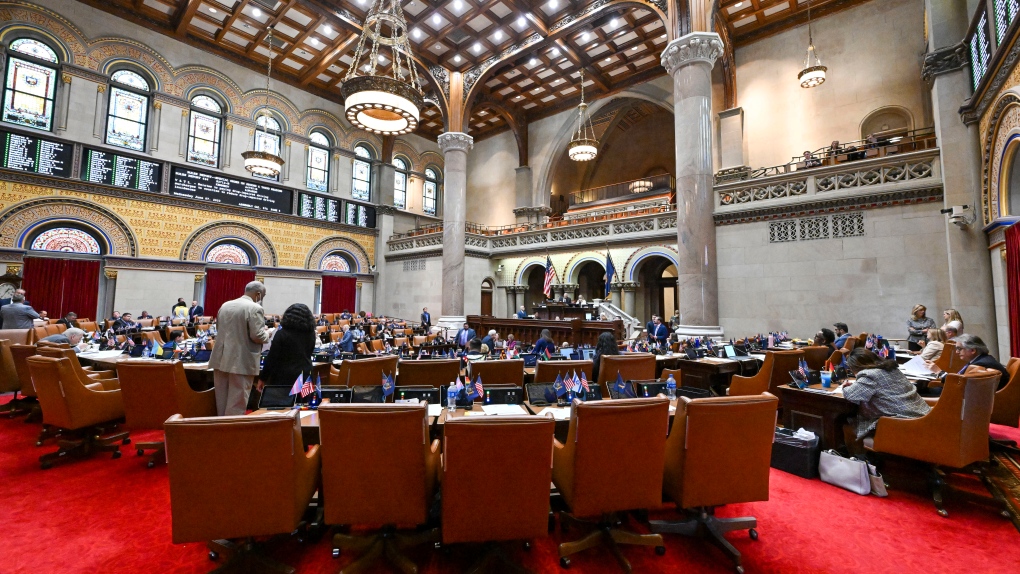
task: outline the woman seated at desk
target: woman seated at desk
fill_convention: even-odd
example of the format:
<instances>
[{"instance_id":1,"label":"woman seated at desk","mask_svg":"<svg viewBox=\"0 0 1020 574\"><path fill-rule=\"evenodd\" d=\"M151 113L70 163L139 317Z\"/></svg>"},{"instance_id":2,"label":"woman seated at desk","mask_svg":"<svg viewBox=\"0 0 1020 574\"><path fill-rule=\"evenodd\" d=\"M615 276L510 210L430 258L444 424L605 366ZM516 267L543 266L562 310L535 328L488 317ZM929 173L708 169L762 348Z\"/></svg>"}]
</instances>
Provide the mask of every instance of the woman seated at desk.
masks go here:
<instances>
[{"instance_id":1,"label":"woman seated at desk","mask_svg":"<svg viewBox=\"0 0 1020 574\"><path fill-rule=\"evenodd\" d=\"M920 357L926 361L935 361L939 359L942 353L945 344L947 340L946 333L940 328L933 328L927 330L927 340L924 344Z\"/></svg>"},{"instance_id":2,"label":"woman seated at desk","mask_svg":"<svg viewBox=\"0 0 1020 574\"><path fill-rule=\"evenodd\" d=\"M845 399L858 405L857 417L852 418L844 428L845 439L851 454L860 454L864 452L863 441L866 437L874 435L880 417L917 418L925 415L930 411L930 407L918 393L915 387L899 369L895 360L883 359L868 349L856 348L847 357L847 367L856 376L856 380L844 383L842 390Z\"/></svg>"}]
</instances>

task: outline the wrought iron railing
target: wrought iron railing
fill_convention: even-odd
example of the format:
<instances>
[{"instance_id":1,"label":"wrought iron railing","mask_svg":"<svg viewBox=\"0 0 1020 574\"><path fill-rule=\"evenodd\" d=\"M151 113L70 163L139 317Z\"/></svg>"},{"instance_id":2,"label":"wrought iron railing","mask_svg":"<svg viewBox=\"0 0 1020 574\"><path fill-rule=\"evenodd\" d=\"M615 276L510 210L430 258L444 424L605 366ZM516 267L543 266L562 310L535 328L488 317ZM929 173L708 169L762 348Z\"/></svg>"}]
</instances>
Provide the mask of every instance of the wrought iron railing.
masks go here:
<instances>
[{"instance_id":1,"label":"wrought iron railing","mask_svg":"<svg viewBox=\"0 0 1020 574\"><path fill-rule=\"evenodd\" d=\"M570 208L586 206L605 201L643 197L659 194L674 193L675 183L673 176L666 174L662 174L614 184L587 189L571 193L569 199Z\"/></svg>"}]
</instances>

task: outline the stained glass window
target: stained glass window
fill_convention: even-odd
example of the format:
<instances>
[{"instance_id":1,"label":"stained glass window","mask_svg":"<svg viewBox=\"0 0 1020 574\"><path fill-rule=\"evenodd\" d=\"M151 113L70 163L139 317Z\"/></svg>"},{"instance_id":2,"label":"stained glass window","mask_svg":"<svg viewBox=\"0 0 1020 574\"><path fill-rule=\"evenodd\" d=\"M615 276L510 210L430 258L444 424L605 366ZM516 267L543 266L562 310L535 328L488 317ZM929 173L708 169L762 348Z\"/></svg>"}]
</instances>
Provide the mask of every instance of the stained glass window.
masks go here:
<instances>
[{"instance_id":1,"label":"stained glass window","mask_svg":"<svg viewBox=\"0 0 1020 574\"><path fill-rule=\"evenodd\" d=\"M355 199L366 200L370 200L371 168L371 163L356 158L353 162L352 195ZM363 146L357 146L354 151L358 158L372 159L371 152Z\"/></svg>"},{"instance_id":2,"label":"stained glass window","mask_svg":"<svg viewBox=\"0 0 1020 574\"><path fill-rule=\"evenodd\" d=\"M325 271L350 272L350 266L346 259L339 255L335 254L330 254L322 259L320 266L320 270Z\"/></svg>"},{"instance_id":3,"label":"stained glass window","mask_svg":"<svg viewBox=\"0 0 1020 574\"><path fill-rule=\"evenodd\" d=\"M430 168L425 170L425 175L426 179L423 188L423 211L428 214L432 215L436 215L436 209L438 190L438 178L437 173Z\"/></svg>"},{"instance_id":4,"label":"stained glass window","mask_svg":"<svg viewBox=\"0 0 1020 574\"><path fill-rule=\"evenodd\" d=\"M32 250L90 254L97 255L101 254L100 246L95 237L84 231L74 228L60 227L41 232L32 242L30 248Z\"/></svg>"},{"instance_id":5,"label":"stained glass window","mask_svg":"<svg viewBox=\"0 0 1020 574\"><path fill-rule=\"evenodd\" d=\"M129 70L121 70L114 72L111 76L111 81L118 83L146 92L150 91L150 87L147 81L139 74Z\"/></svg>"},{"instance_id":6,"label":"stained glass window","mask_svg":"<svg viewBox=\"0 0 1020 574\"><path fill-rule=\"evenodd\" d=\"M408 168L406 162L400 158L395 158L393 164L396 169L395 176L394 199L394 206L402 209L406 208L407 184L407 174L406 172Z\"/></svg>"},{"instance_id":7,"label":"stained glass window","mask_svg":"<svg viewBox=\"0 0 1020 574\"><path fill-rule=\"evenodd\" d=\"M37 129L51 130L54 108L57 70L49 66L10 56L7 60L7 69L3 99L3 121ZM56 55L46 46L34 40L22 39L13 41L10 50L31 55L50 62L57 62Z\"/></svg>"},{"instance_id":8,"label":"stained glass window","mask_svg":"<svg viewBox=\"0 0 1020 574\"><path fill-rule=\"evenodd\" d=\"M217 168L219 157L222 118L205 113L198 110L207 110L219 114L221 110L220 104L212 98L204 95L200 95L193 98L189 126L189 140L187 161Z\"/></svg>"},{"instance_id":9,"label":"stained glass window","mask_svg":"<svg viewBox=\"0 0 1020 574\"><path fill-rule=\"evenodd\" d=\"M206 261L212 263L246 265L250 265L250 259L248 253L238 245L230 243L220 243L209 250L206 255Z\"/></svg>"},{"instance_id":10,"label":"stained glass window","mask_svg":"<svg viewBox=\"0 0 1020 574\"><path fill-rule=\"evenodd\" d=\"M326 192L328 188L329 168L329 142L326 136L318 132L313 132L310 136L311 145L309 146L306 182L306 187L311 190L315 191Z\"/></svg>"},{"instance_id":11,"label":"stained glass window","mask_svg":"<svg viewBox=\"0 0 1020 574\"><path fill-rule=\"evenodd\" d=\"M106 143L139 151L144 151L147 125L148 97L116 86L111 86L106 138Z\"/></svg>"}]
</instances>

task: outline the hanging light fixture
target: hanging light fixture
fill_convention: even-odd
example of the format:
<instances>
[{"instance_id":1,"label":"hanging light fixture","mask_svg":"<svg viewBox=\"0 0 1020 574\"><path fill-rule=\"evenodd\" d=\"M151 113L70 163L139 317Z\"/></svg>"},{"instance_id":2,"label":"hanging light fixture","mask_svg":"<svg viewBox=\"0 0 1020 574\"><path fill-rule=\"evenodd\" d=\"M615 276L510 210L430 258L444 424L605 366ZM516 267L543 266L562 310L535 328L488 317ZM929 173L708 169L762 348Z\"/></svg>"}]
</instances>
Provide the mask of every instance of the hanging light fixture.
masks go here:
<instances>
[{"instance_id":1,"label":"hanging light fixture","mask_svg":"<svg viewBox=\"0 0 1020 574\"><path fill-rule=\"evenodd\" d=\"M589 161L595 158L598 152L597 148L598 142L595 136L591 121L590 115L587 110L588 106L584 98L584 91L583 68L580 72L581 96L581 101L578 107L578 124L577 129L569 145L568 152L570 159L577 161Z\"/></svg>"},{"instance_id":2,"label":"hanging light fixture","mask_svg":"<svg viewBox=\"0 0 1020 574\"><path fill-rule=\"evenodd\" d=\"M413 60L406 23L399 0L375 0L366 18L354 57L346 74L340 91L344 101L346 118L354 126L376 134L397 135L409 133L417 129L423 101L422 89ZM391 74L375 73L388 59L391 65ZM371 44L366 51L366 41Z\"/></svg>"},{"instance_id":3,"label":"hanging light fixture","mask_svg":"<svg viewBox=\"0 0 1020 574\"><path fill-rule=\"evenodd\" d=\"M811 5L810 0L808 0L808 22L809 42L803 70L798 75L798 79L802 88L813 88L825 82L827 69L822 63L814 47L811 26Z\"/></svg>"},{"instance_id":4,"label":"hanging light fixture","mask_svg":"<svg viewBox=\"0 0 1020 574\"><path fill-rule=\"evenodd\" d=\"M264 177L275 177L280 174L284 161L280 156L269 151L256 149L259 138L255 136L252 149L241 154L244 159L244 169L253 174ZM269 48L266 85L266 103L261 112L262 122L260 126L256 117L256 132L261 126L266 136L263 141L270 141L268 130L269 121L271 117L269 110L270 88L272 61L274 57L272 40L273 28L269 27L267 37Z\"/></svg>"}]
</instances>

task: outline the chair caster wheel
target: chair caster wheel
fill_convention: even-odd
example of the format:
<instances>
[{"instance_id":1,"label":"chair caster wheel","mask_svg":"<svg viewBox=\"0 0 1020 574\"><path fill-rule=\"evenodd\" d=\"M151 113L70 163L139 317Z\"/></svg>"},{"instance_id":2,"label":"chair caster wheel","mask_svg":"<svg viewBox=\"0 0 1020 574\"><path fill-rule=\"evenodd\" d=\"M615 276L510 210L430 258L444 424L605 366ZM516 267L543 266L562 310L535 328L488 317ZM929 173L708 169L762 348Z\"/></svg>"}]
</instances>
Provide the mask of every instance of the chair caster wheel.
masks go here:
<instances>
[{"instance_id":1,"label":"chair caster wheel","mask_svg":"<svg viewBox=\"0 0 1020 574\"><path fill-rule=\"evenodd\" d=\"M147 464L147 468L154 468L155 464L155 462L153 461L149 461Z\"/></svg>"},{"instance_id":2,"label":"chair caster wheel","mask_svg":"<svg viewBox=\"0 0 1020 574\"><path fill-rule=\"evenodd\" d=\"M1008 519L1012 517L1011 516L1009 511L1005 509L1000 511L1000 515L1003 517Z\"/></svg>"},{"instance_id":3,"label":"chair caster wheel","mask_svg":"<svg viewBox=\"0 0 1020 574\"><path fill-rule=\"evenodd\" d=\"M749 535L751 539L756 541L759 539L759 535L756 529L750 529L749 531Z\"/></svg>"},{"instance_id":4,"label":"chair caster wheel","mask_svg":"<svg viewBox=\"0 0 1020 574\"><path fill-rule=\"evenodd\" d=\"M528 552L530 552L531 548L531 543L529 542L524 542L523 545L523 549Z\"/></svg>"},{"instance_id":5,"label":"chair caster wheel","mask_svg":"<svg viewBox=\"0 0 1020 574\"><path fill-rule=\"evenodd\" d=\"M735 568L735 572L738 574L744 574L745 571L743 567L741 566L736 566Z\"/></svg>"},{"instance_id":6,"label":"chair caster wheel","mask_svg":"<svg viewBox=\"0 0 1020 574\"><path fill-rule=\"evenodd\" d=\"M143 456L144 456L144 450L140 448L139 447L136 451L136 455L140 457Z\"/></svg>"},{"instance_id":7,"label":"chair caster wheel","mask_svg":"<svg viewBox=\"0 0 1020 574\"><path fill-rule=\"evenodd\" d=\"M122 439L122 444L125 445L131 444L131 438L129 437Z\"/></svg>"},{"instance_id":8,"label":"chair caster wheel","mask_svg":"<svg viewBox=\"0 0 1020 574\"><path fill-rule=\"evenodd\" d=\"M335 559L339 558L341 552L339 548L335 548L333 549L332 550L332 558Z\"/></svg>"},{"instance_id":9,"label":"chair caster wheel","mask_svg":"<svg viewBox=\"0 0 1020 574\"><path fill-rule=\"evenodd\" d=\"M35 444L36 447L40 447L43 446L43 442L41 441L37 441Z\"/></svg>"},{"instance_id":10,"label":"chair caster wheel","mask_svg":"<svg viewBox=\"0 0 1020 574\"><path fill-rule=\"evenodd\" d=\"M945 518L946 517L948 517L948 512L944 509L938 509L937 511L939 515Z\"/></svg>"},{"instance_id":11,"label":"chair caster wheel","mask_svg":"<svg viewBox=\"0 0 1020 574\"><path fill-rule=\"evenodd\" d=\"M46 470L52 468L52 464L50 463L41 463L40 466L42 470Z\"/></svg>"},{"instance_id":12,"label":"chair caster wheel","mask_svg":"<svg viewBox=\"0 0 1020 574\"><path fill-rule=\"evenodd\" d=\"M655 549L655 553L660 556L664 555L666 552L666 547L664 546L656 546Z\"/></svg>"},{"instance_id":13,"label":"chair caster wheel","mask_svg":"<svg viewBox=\"0 0 1020 574\"><path fill-rule=\"evenodd\" d=\"M567 558L565 557L561 557L560 560L560 564L561 568L567 569L571 566L571 561Z\"/></svg>"},{"instance_id":14,"label":"chair caster wheel","mask_svg":"<svg viewBox=\"0 0 1020 574\"><path fill-rule=\"evenodd\" d=\"M114 451L112 455L112 459L118 459L120 458L122 453L118 450L119 451Z\"/></svg>"},{"instance_id":15,"label":"chair caster wheel","mask_svg":"<svg viewBox=\"0 0 1020 574\"><path fill-rule=\"evenodd\" d=\"M208 556L209 560L214 561L218 559L219 558L219 554L217 552L213 551L209 551Z\"/></svg>"}]
</instances>

